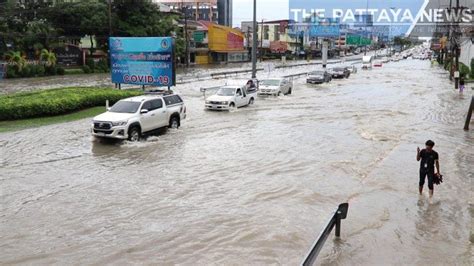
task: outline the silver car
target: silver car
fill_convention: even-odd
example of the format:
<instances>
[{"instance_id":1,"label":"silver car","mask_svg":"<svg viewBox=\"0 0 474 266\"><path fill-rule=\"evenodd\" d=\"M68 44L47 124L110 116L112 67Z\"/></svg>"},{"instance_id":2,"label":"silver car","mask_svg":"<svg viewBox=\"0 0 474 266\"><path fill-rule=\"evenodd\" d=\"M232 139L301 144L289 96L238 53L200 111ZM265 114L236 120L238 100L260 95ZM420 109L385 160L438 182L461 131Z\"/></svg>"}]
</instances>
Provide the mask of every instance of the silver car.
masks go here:
<instances>
[{"instance_id":1,"label":"silver car","mask_svg":"<svg viewBox=\"0 0 474 266\"><path fill-rule=\"evenodd\" d=\"M292 89L293 85L292 81L286 78L268 78L270 79L265 79L259 80L259 87L258 94L259 96L264 95L271 95L278 96L282 94L284 95L292 93Z\"/></svg>"}]
</instances>

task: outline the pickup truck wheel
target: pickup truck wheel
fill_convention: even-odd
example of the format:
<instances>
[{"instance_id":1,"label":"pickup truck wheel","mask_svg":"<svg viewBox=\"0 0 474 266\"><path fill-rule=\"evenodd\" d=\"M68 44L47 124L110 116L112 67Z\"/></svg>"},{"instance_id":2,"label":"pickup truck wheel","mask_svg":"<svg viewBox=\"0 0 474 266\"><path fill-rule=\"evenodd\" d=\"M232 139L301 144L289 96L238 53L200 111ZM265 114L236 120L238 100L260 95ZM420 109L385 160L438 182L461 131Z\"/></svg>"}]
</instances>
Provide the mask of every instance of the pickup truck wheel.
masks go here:
<instances>
[{"instance_id":1,"label":"pickup truck wheel","mask_svg":"<svg viewBox=\"0 0 474 266\"><path fill-rule=\"evenodd\" d=\"M277 96L281 96L281 91L279 91L277 95Z\"/></svg>"},{"instance_id":2,"label":"pickup truck wheel","mask_svg":"<svg viewBox=\"0 0 474 266\"><path fill-rule=\"evenodd\" d=\"M249 101L249 105L255 104L254 103L254 98L251 98Z\"/></svg>"},{"instance_id":3,"label":"pickup truck wheel","mask_svg":"<svg viewBox=\"0 0 474 266\"><path fill-rule=\"evenodd\" d=\"M128 140L134 142L135 142L139 141L141 136L140 129L136 126L130 129L128 133Z\"/></svg>"},{"instance_id":4,"label":"pickup truck wheel","mask_svg":"<svg viewBox=\"0 0 474 266\"><path fill-rule=\"evenodd\" d=\"M229 107L231 108L235 108L235 104L234 103L230 103Z\"/></svg>"},{"instance_id":5,"label":"pickup truck wheel","mask_svg":"<svg viewBox=\"0 0 474 266\"><path fill-rule=\"evenodd\" d=\"M180 122L178 117L174 116L170 119L169 128L178 129L180 125Z\"/></svg>"}]
</instances>

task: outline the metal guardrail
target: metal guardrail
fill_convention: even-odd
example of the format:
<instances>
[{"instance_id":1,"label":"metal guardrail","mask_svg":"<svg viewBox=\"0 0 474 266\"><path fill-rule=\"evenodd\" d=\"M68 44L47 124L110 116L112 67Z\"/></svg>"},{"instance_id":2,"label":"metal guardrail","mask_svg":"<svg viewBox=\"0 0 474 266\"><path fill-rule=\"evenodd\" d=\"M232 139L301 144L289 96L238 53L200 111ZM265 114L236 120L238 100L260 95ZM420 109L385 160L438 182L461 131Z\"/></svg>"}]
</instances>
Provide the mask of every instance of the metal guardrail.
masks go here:
<instances>
[{"instance_id":1,"label":"metal guardrail","mask_svg":"<svg viewBox=\"0 0 474 266\"><path fill-rule=\"evenodd\" d=\"M197 81L211 79L215 79L224 77L225 78L229 76L233 76L252 72L252 69L244 69L242 70L236 70L219 72L208 74L204 77L200 76L188 79L178 78L179 84L191 83ZM286 68L303 66L314 65L321 65L323 62L307 62L303 63L282 65L275 66L275 69L279 69ZM361 58L352 58L344 60L346 62L350 62L361 61ZM329 64L338 64L343 63L341 60L333 61L327 63ZM265 68L257 68L257 71L263 71ZM284 77L291 77L291 75L287 75L289 76Z\"/></svg>"},{"instance_id":2,"label":"metal guardrail","mask_svg":"<svg viewBox=\"0 0 474 266\"><path fill-rule=\"evenodd\" d=\"M335 234L336 237L340 237L341 224L341 220L346 218L349 206L349 203L341 203L332 215L324 229L322 230L317 239L313 244L309 252L306 256L305 260L300 264L303 266L309 266L313 265L316 259L324 244L331 232L334 227L336 227Z\"/></svg>"}]
</instances>

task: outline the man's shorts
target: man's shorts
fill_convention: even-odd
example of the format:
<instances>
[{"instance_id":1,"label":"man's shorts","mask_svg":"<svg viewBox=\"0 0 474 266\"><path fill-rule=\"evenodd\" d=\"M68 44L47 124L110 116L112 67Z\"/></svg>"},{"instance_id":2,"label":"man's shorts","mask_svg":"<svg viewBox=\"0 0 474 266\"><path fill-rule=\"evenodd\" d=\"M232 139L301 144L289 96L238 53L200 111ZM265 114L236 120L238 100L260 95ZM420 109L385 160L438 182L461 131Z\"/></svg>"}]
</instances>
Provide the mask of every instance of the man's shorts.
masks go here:
<instances>
[{"instance_id":1,"label":"man's shorts","mask_svg":"<svg viewBox=\"0 0 474 266\"><path fill-rule=\"evenodd\" d=\"M419 185L420 187L424 185L425 181L425 178L427 175L428 179L428 187L431 191L434 188L433 183L434 171L429 170L425 169L420 169L420 178Z\"/></svg>"}]
</instances>

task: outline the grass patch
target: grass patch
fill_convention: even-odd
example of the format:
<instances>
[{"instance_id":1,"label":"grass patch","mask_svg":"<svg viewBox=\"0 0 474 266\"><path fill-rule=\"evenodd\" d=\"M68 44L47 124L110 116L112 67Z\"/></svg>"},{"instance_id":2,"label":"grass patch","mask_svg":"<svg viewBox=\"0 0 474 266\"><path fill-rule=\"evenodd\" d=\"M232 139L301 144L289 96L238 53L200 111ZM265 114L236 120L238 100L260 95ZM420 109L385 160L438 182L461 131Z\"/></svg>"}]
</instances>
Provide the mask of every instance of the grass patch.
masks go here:
<instances>
[{"instance_id":1,"label":"grass patch","mask_svg":"<svg viewBox=\"0 0 474 266\"><path fill-rule=\"evenodd\" d=\"M16 131L20 130L48 125L69 122L91 117L93 117L101 113L105 112L105 105L103 106L90 108L80 111L68 114L41 118L36 118L19 120L11 121L0 121L0 133L12 131Z\"/></svg>"},{"instance_id":2,"label":"grass patch","mask_svg":"<svg viewBox=\"0 0 474 266\"><path fill-rule=\"evenodd\" d=\"M85 74L83 70L81 69L83 68L72 68L70 69L65 69L65 74L68 75L84 74Z\"/></svg>"},{"instance_id":3,"label":"grass patch","mask_svg":"<svg viewBox=\"0 0 474 266\"><path fill-rule=\"evenodd\" d=\"M137 90L120 90L109 88L100 88L94 87L90 88L76 87L71 88L63 88L22 93L16 93L12 94L0 95L0 121L7 120L15 120L40 117L53 116L60 115L82 110L93 107L105 105L105 101L108 99L111 105L121 99L134 96L140 95L144 92Z\"/></svg>"}]
</instances>

